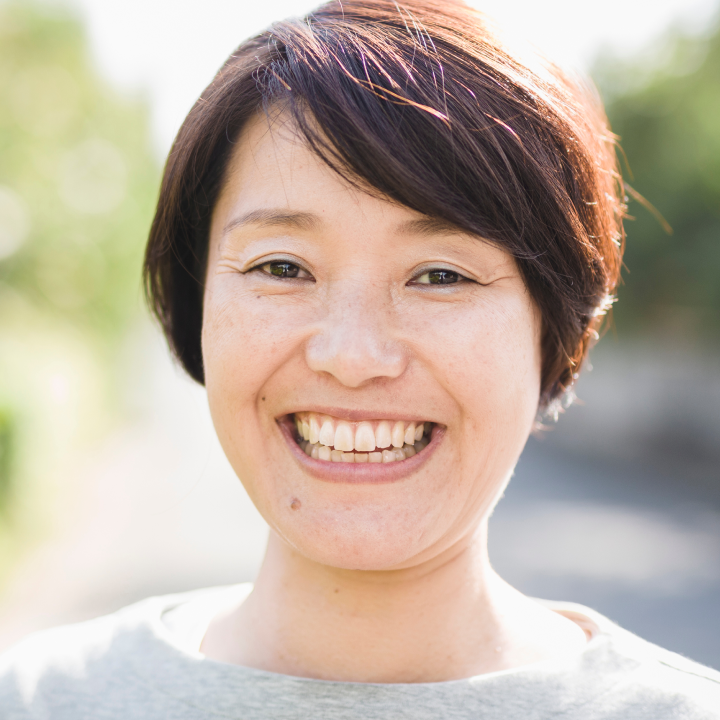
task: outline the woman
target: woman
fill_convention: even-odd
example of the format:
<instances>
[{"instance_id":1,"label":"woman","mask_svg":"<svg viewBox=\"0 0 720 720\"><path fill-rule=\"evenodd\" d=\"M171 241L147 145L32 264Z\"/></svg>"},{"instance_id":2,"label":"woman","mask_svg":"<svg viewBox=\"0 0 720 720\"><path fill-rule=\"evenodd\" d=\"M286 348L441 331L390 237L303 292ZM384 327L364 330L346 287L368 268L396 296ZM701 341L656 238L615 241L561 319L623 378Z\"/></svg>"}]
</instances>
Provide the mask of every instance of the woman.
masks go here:
<instances>
[{"instance_id":1,"label":"woman","mask_svg":"<svg viewBox=\"0 0 720 720\"><path fill-rule=\"evenodd\" d=\"M511 51L478 13L452 1L335 0L302 20L283 22L240 46L192 109L169 156L144 266L149 296L175 354L192 377L206 385L215 428L230 462L271 529L267 554L255 584L146 600L109 617L32 636L5 657L0 684L1 718L206 718L720 718L720 675L634 637L587 608L528 599L494 574L487 557L487 521L539 416L555 415L570 391L617 283L623 242L621 188L611 135L593 93L555 68Z\"/></svg>"}]
</instances>

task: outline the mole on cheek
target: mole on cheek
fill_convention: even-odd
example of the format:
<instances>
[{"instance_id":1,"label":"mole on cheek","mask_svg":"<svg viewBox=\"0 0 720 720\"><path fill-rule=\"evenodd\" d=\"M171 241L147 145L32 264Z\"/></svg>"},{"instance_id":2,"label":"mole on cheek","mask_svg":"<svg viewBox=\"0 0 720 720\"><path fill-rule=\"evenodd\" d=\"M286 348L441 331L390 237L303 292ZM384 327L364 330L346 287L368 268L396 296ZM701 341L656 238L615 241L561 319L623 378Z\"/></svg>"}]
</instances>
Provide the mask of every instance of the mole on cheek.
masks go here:
<instances>
[{"instance_id":1,"label":"mole on cheek","mask_svg":"<svg viewBox=\"0 0 720 720\"><path fill-rule=\"evenodd\" d=\"M293 510L299 510L301 507L301 502L296 498L294 498L290 504L290 508Z\"/></svg>"}]
</instances>

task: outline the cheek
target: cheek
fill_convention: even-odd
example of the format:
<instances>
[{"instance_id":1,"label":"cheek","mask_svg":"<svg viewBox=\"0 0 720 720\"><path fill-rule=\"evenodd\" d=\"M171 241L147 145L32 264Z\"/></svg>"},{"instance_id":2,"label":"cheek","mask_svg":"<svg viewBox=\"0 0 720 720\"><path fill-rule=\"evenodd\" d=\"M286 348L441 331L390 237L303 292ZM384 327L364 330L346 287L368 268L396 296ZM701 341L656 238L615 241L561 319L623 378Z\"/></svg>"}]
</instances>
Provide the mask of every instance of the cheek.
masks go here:
<instances>
[{"instance_id":1,"label":"cheek","mask_svg":"<svg viewBox=\"0 0 720 720\"><path fill-rule=\"evenodd\" d=\"M278 397L286 399L292 390L286 379L288 369L298 370L302 361L303 332L308 320L302 316L307 310L290 303L278 303L276 299L243 291L233 275L214 277L208 282L204 300L202 342L206 389L211 416L219 441L231 465L255 504L271 525L273 514L271 507L276 501L277 489L267 482L268 459L277 455L274 403Z\"/></svg>"},{"instance_id":2,"label":"cheek","mask_svg":"<svg viewBox=\"0 0 720 720\"><path fill-rule=\"evenodd\" d=\"M219 387L237 397L253 398L261 389L262 385L296 348L303 323L302 318L295 317L295 309L290 303L279 306L271 298L242 291L232 274L211 280L204 297L202 347L208 393Z\"/></svg>"},{"instance_id":3,"label":"cheek","mask_svg":"<svg viewBox=\"0 0 720 720\"><path fill-rule=\"evenodd\" d=\"M435 373L450 394L457 399L465 420L473 430L476 424L487 426L501 421L517 426L522 434L535 417L539 398L541 370L540 315L526 291L511 288L478 301L426 310L414 329L414 335L422 345L424 354L435 369Z\"/></svg>"},{"instance_id":4,"label":"cheek","mask_svg":"<svg viewBox=\"0 0 720 720\"><path fill-rule=\"evenodd\" d=\"M541 368L539 323L533 307L522 298L514 298L514 302L504 303L486 314L478 323L473 337L468 339L469 351L466 357L469 367L464 368L464 382L472 386L478 397L486 398L495 418L524 428L527 417L534 418L539 398ZM469 358L476 358L474 363Z\"/></svg>"},{"instance_id":5,"label":"cheek","mask_svg":"<svg viewBox=\"0 0 720 720\"><path fill-rule=\"evenodd\" d=\"M453 507L463 518L477 518L491 510L506 483L526 443L536 417L540 391L541 366L540 315L528 295L522 292L504 294L492 302L470 305L434 322L436 339L432 360L436 377L441 378L447 392L456 400L458 412L456 427L447 436L453 442L448 446L456 459L459 477L464 480Z\"/></svg>"},{"instance_id":6,"label":"cheek","mask_svg":"<svg viewBox=\"0 0 720 720\"><path fill-rule=\"evenodd\" d=\"M244 442L262 442L262 436L258 424L260 420L258 411L268 383L298 347L297 329L302 323L294 321L292 309L286 307L279 313L268 298L239 291L232 274L209 281L204 300L202 344L205 381L211 413L219 437L231 461Z\"/></svg>"}]
</instances>

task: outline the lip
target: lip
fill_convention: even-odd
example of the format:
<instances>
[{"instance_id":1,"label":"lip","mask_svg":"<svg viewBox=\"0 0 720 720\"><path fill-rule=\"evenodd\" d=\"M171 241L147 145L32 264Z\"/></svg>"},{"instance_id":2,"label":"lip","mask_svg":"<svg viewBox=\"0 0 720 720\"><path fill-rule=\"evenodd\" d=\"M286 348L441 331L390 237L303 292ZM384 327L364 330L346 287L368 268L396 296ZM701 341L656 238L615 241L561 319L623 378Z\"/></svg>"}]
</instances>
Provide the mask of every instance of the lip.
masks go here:
<instances>
[{"instance_id":1,"label":"lip","mask_svg":"<svg viewBox=\"0 0 720 720\"><path fill-rule=\"evenodd\" d=\"M399 420L406 422L424 422L428 421L428 417L414 417L399 415L395 412L372 411L366 410L353 410L328 406L307 406L288 412L287 417L297 412L311 412L320 415L328 415L338 420L343 420L349 422L361 422L367 420L375 420L379 421L386 420L392 422ZM277 421L282 421L285 415L277 417Z\"/></svg>"},{"instance_id":2,"label":"lip","mask_svg":"<svg viewBox=\"0 0 720 720\"><path fill-rule=\"evenodd\" d=\"M322 481L338 483L361 484L379 484L399 482L406 479L415 472L428 460L442 440L445 428L437 425L433 426L430 441L426 447L415 455L402 461L387 463L335 463L313 459L303 452L294 439L294 425L289 414L277 419L278 425L293 456L305 471Z\"/></svg>"}]
</instances>

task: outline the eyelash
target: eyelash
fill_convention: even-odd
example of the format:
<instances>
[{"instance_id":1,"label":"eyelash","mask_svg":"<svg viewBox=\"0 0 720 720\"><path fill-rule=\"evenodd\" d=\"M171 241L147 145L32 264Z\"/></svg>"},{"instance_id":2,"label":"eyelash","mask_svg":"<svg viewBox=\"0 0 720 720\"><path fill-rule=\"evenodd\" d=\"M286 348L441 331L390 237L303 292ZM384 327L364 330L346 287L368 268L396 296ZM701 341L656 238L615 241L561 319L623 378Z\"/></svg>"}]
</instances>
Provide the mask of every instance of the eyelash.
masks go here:
<instances>
[{"instance_id":1,"label":"eyelash","mask_svg":"<svg viewBox=\"0 0 720 720\"><path fill-rule=\"evenodd\" d=\"M471 279L452 269L439 267L429 267L413 277L408 284L419 285L454 285L466 282L473 282ZM286 279L308 279L306 278L297 278L297 275L285 276L278 273L274 273L264 270L265 267L275 265L290 266L300 272L307 273L310 279L313 279L309 272L299 264L286 259L279 258L261 263L249 269L247 272L260 271L269 276L279 280ZM419 278L442 273L455 276L455 280L448 282L419 282Z\"/></svg>"},{"instance_id":2,"label":"eyelash","mask_svg":"<svg viewBox=\"0 0 720 720\"><path fill-rule=\"evenodd\" d=\"M278 280L289 279L299 279L303 280L308 278L292 276L288 277L273 273L263 269L268 266L277 265L291 266L293 268L297 269L298 273L306 273L309 277L309 279L313 279L310 273L297 263L287 259L279 258L263 262L249 269L247 272L259 271L268 276Z\"/></svg>"},{"instance_id":3,"label":"eyelash","mask_svg":"<svg viewBox=\"0 0 720 720\"><path fill-rule=\"evenodd\" d=\"M414 277L411 281L413 285L432 285L439 286L463 284L465 282L473 282L470 278L466 277L456 270L440 267L430 267ZM451 282L419 282L419 279L425 276L437 275L444 274L455 276L455 280Z\"/></svg>"}]
</instances>

